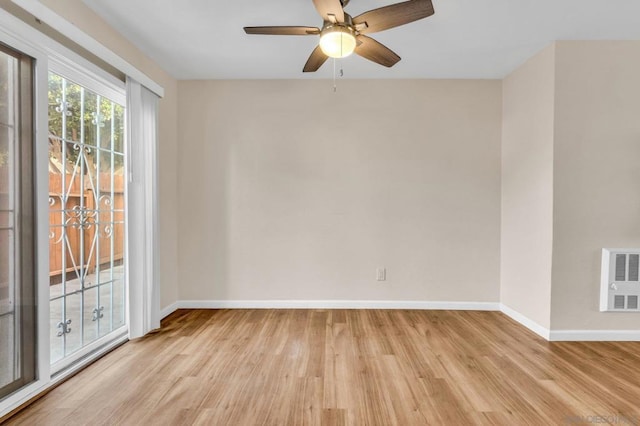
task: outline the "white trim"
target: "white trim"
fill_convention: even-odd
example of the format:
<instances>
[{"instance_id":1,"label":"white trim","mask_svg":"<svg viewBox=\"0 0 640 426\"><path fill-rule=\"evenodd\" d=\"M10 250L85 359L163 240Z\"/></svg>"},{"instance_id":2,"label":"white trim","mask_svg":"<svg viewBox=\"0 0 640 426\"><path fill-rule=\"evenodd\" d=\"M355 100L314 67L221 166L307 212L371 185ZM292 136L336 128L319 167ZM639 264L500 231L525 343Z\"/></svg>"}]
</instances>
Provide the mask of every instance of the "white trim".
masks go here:
<instances>
[{"instance_id":1,"label":"white trim","mask_svg":"<svg viewBox=\"0 0 640 426\"><path fill-rule=\"evenodd\" d=\"M604 312L608 311L609 297L609 278L610 268L611 250L603 248L602 250L601 267L601 275L600 298L600 311Z\"/></svg>"},{"instance_id":2,"label":"white trim","mask_svg":"<svg viewBox=\"0 0 640 426\"><path fill-rule=\"evenodd\" d=\"M37 0L11 0L16 4L50 26L54 29L114 67L129 76L135 79L155 93L160 97L164 97L164 89L151 78L98 41L41 3Z\"/></svg>"},{"instance_id":3,"label":"white trim","mask_svg":"<svg viewBox=\"0 0 640 426\"><path fill-rule=\"evenodd\" d=\"M1 418L43 392L51 386L51 382L47 377L47 380L44 379L38 380L24 387L0 401L0 418Z\"/></svg>"},{"instance_id":4,"label":"white trim","mask_svg":"<svg viewBox=\"0 0 640 426\"><path fill-rule=\"evenodd\" d=\"M640 330L552 330L550 333L550 341L634 341L632 342L640 341Z\"/></svg>"},{"instance_id":5,"label":"white trim","mask_svg":"<svg viewBox=\"0 0 640 426\"><path fill-rule=\"evenodd\" d=\"M92 76L98 76L98 79L115 88L125 86L123 82L96 65L34 28L4 10L0 9L0 29L6 33L18 38L24 43L28 45L62 65L73 68L78 67Z\"/></svg>"},{"instance_id":6,"label":"white trim","mask_svg":"<svg viewBox=\"0 0 640 426\"><path fill-rule=\"evenodd\" d=\"M549 341L555 342L564 341L640 341L640 330L550 330L540 325L534 321L520 313L501 303L500 311L527 328Z\"/></svg>"},{"instance_id":7,"label":"white trim","mask_svg":"<svg viewBox=\"0 0 640 426\"><path fill-rule=\"evenodd\" d=\"M117 347L125 343L129 340L127 334L123 334L120 338L116 339L83 358L73 365L50 378L47 373L47 379L41 379L21 389L0 402L0 417L4 416L23 404L38 396L43 392L52 387L65 380L89 364L97 360ZM47 366L50 361L47 359Z\"/></svg>"},{"instance_id":8,"label":"white trim","mask_svg":"<svg viewBox=\"0 0 640 426\"><path fill-rule=\"evenodd\" d=\"M161 309L160 314L160 318L163 319L165 318L177 310L181 308L178 301L173 303Z\"/></svg>"},{"instance_id":9,"label":"white trim","mask_svg":"<svg viewBox=\"0 0 640 426\"><path fill-rule=\"evenodd\" d=\"M356 300L180 300L162 309L161 314L162 319L178 309L401 309L424 310L463 310L486 311L499 311L500 304L491 302L453 302L431 301L395 301L373 300L366 301Z\"/></svg>"},{"instance_id":10,"label":"white trim","mask_svg":"<svg viewBox=\"0 0 640 426\"><path fill-rule=\"evenodd\" d=\"M126 90L125 83L117 79L110 75L103 73L97 74L79 65L71 64L69 60L64 60L59 57L49 59L49 70L83 87L124 107L126 104Z\"/></svg>"},{"instance_id":11,"label":"white trim","mask_svg":"<svg viewBox=\"0 0 640 426\"><path fill-rule=\"evenodd\" d=\"M34 188L36 218L34 231L36 242L36 272L35 277L37 284L37 351L36 355L37 379L11 394L0 401L0 418L22 404L40 393L50 385L49 340L49 244L48 164L48 149L37 149L38 146L47 146L48 112L47 98L48 88L48 56L37 43L25 36L24 28L28 26L4 10L0 8L0 41L15 49L35 58L34 71L35 86L34 91L34 115L35 129L33 154L34 158ZM45 102L38 102L44 98Z\"/></svg>"},{"instance_id":12,"label":"white trim","mask_svg":"<svg viewBox=\"0 0 640 426\"><path fill-rule=\"evenodd\" d=\"M547 340L550 340L550 330L544 327L522 314L507 306L503 304L500 304L500 310L501 312L530 330Z\"/></svg>"},{"instance_id":13,"label":"white trim","mask_svg":"<svg viewBox=\"0 0 640 426\"><path fill-rule=\"evenodd\" d=\"M51 381L47 387L55 385L62 381L66 380L68 378L91 363L97 360L119 346L129 341L128 334L124 333L123 335L105 344L94 352L84 356L65 369L53 375Z\"/></svg>"},{"instance_id":14,"label":"white trim","mask_svg":"<svg viewBox=\"0 0 640 426\"><path fill-rule=\"evenodd\" d=\"M120 341L124 338L128 338L128 330L125 324L117 329L99 338L93 342L81 348L76 352L64 357L52 365L50 369L52 377L54 377L58 374L64 373L68 370L74 370L76 365L77 364L81 364L83 359L91 356L91 354L102 351L103 348L111 346L113 342Z\"/></svg>"},{"instance_id":15,"label":"white trim","mask_svg":"<svg viewBox=\"0 0 640 426\"><path fill-rule=\"evenodd\" d=\"M34 149L36 185L35 213L36 217L36 244L38 303L37 310L37 321L38 327L37 348L38 382L44 387L49 386L50 376L50 280L49 271L50 263L49 240L49 181L48 118L48 71L49 59L43 51L37 55L31 55L36 58L35 69L35 94L34 98L35 106L35 144Z\"/></svg>"}]
</instances>

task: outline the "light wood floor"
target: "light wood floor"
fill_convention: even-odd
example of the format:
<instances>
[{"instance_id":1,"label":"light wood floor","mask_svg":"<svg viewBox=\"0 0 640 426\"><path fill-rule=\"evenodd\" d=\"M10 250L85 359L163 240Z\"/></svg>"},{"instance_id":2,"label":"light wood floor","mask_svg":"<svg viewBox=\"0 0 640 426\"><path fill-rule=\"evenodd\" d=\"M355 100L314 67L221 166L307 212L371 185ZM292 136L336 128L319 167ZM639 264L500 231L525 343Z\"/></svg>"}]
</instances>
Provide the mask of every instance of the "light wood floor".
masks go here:
<instances>
[{"instance_id":1,"label":"light wood floor","mask_svg":"<svg viewBox=\"0 0 640 426\"><path fill-rule=\"evenodd\" d=\"M306 424L349 425L585 424L598 424L594 415L607 416L609 423L628 424L640 422L640 343L547 343L498 312L342 310L180 310L165 320L161 331L137 341L127 343L75 376L10 420L9 424L36 425L98 425L107 424L140 425L301 425Z\"/></svg>"}]
</instances>

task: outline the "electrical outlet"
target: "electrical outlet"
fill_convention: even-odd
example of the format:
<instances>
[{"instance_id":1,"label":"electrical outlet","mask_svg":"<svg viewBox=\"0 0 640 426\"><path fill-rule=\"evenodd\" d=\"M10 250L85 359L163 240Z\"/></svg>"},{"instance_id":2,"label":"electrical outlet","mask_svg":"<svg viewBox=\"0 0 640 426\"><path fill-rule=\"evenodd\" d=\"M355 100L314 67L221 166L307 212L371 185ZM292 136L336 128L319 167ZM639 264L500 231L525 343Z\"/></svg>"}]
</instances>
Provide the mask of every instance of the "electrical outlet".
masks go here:
<instances>
[{"instance_id":1,"label":"electrical outlet","mask_svg":"<svg viewBox=\"0 0 640 426\"><path fill-rule=\"evenodd\" d=\"M377 281L386 281L386 268L377 268L376 273L376 277Z\"/></svg>"}]
</instances>

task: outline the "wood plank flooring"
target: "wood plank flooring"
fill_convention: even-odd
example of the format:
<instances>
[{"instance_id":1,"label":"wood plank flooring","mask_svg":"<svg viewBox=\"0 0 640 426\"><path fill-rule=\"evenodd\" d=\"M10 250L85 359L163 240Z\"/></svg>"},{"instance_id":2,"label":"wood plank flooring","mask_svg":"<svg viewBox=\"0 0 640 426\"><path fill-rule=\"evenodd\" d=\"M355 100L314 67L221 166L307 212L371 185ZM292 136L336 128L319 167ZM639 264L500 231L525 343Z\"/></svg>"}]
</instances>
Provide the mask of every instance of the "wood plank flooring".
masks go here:
<instances>
[{"instance_id":1,"label":"wood plank flooring","mask_svg":"<svg viewBox=\"0 0 640 426\"><path fill-rule=\"evenodd\" d=\"M382 310L179 310L163 321L161 331L120 347L63 384L7 422L13 425L366 425L536 425L609 423L614 424L640 424L640 343L548 343L498 312Z\"/></svg>"}]
</instances>

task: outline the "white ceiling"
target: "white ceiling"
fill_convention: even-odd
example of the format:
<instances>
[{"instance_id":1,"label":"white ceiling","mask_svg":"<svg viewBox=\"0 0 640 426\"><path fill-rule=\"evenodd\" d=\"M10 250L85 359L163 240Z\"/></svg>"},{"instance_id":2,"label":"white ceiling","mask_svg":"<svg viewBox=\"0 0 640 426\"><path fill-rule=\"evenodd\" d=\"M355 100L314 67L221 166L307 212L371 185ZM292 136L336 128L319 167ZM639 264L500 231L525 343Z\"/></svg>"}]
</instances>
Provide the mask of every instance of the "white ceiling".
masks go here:
<instances>
[{"instance_id":1,"label":"white ceiling","mask_svg":"<svg viewBox=\"0 0 640 426\"><path fill-rule=\"evenodd\" d=\"M640 0L433 0L436 15L420 21L371 35L400 55L403 59L391 69L386 68L354 55L340 61L346 78L502 78L553 40L640 40ZM302 68L318 40L318 36L271 36L245 35L243 26L276 25L321 26L322 22L310 0L83 0L95 11L177 79L333 78L333 67L330 60L316 73L302 74ZM354 17L365 11L397 2L393 0L352 0L345 10Z\"/></svg>"}]
</instances>

